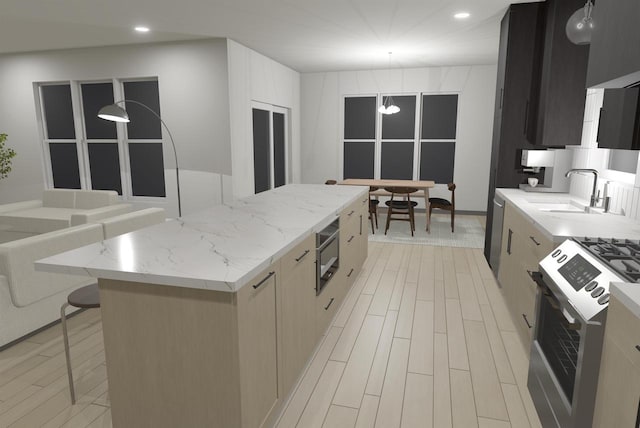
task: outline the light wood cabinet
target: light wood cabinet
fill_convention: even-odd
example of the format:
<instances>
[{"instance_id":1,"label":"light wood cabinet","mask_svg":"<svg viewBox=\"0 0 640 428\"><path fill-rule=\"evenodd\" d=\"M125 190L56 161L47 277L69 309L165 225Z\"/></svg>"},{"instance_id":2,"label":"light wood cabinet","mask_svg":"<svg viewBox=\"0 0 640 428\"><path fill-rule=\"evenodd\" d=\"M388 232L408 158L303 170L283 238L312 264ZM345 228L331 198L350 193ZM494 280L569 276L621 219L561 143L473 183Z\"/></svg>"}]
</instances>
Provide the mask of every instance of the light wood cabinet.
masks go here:
<instances>
[{"instance_id":1,"label":"light wood cabinet","mask_svg":"<svg viewBox=\"0 0 640 428\"><path fill-rule=\"evenodd\" d=\"M104 341L114 427L228 426L251 428L262 426L280 400L277 376L276 286L279 276L279 263L275 263L238 291L234 293L111 280L99 280Z\"/></svg>"},{"instance_id":2,"label":"light wood cabinet","mask_svg":"<svg viewBox=\"0 0 640 428\"><path fill-rule=\"evenodd\" d=\"M594 427L637 427L640 422L640 347L640 320L636 317L616 298L612 297L609 305L598 385L594 417Z\"/></svg>"},{"instance_id":3,"label":"light wood cabinet","mask_svg":"<svg viewBox=\"0 0 640 428\"><path fill-rule=\"evenodd\" d=\"M282 281L278 282L278 293L281 320L279 326L281 344L280 359L280 370L283 395L287 394L292 388L314 350L317 341L316 332L316 325L315 258L315 235L312 235L281 259L281 275Z\"/></svg>"},{"instance_id":4,"label":"light wood cabinet","mask_svg":"<svg viewBox=\"0 0 640 428\"><path fill-rule=\"evenodd\" d=\"M505 296L520 337L526 348L530 345L535 323L535 303L537 287L529 273L538 270L538 263L552 251L555 245L552 241L510 203L506 201L503 231L503 239L498 280L504 291Z\"/></svg>"}]
</instances>

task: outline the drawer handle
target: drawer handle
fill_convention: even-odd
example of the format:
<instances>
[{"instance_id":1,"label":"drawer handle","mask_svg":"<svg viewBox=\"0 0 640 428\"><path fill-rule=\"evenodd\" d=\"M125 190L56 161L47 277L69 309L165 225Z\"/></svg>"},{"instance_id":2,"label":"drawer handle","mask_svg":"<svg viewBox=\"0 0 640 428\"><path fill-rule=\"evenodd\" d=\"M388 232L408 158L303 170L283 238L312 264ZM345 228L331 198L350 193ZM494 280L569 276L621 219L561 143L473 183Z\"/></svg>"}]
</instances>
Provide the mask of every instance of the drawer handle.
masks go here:
<instances>
[{"instance_id":1,"label":"drawer handle","mask_svg":"<svg viewBox=\"0 0 640 428\"><path fill-rule=\"evenodd\" d=\"M532 236L530 236L530 239L538 246L542 245Z\"/></svg>"},{"instance_id":2,"label":"drawer handle","mask_svg":"<svg viewBox=\"0 0 640 428\"><path fill-rule=\"evenodd\" d=\"M348 212L348 216L350 216L354 214L355 212L353 209L349 214Z\"/></svg>"},{"instance_id":3,"label":"drawer handle","mask_svg":"<svg viewBox=\"0 0 640 428\"><path fill-rule=\"evenodd\" d=\"M352 235L348 240L348 241L346 242L351 243L354 238L354 235Z\"/></svg>"},{"instance_id":4,"label":"drawer handle","mask_svg":"<svg viewBox=\"0 0 640 428\"><path fill-rule=\"evenodd\" d=\"M303 254L294 260L297 262L299 262L311 251L309 250L305 250Z\"/></svg>"},{"instance_id":5,"label":"drawer handle","mask_svg":"<svg viewBox=\"0 0 640 428\"><path fill-rule=\"evenodd\" d=\"M524 314L522 314L522 316L528 328L531 329L532 327L532 326L529 322L526 315Z\"/></svg>"},{"instance_id":6,"label":"drawer handle","mask_svg":"<svg viewBox=\"0 0 640 428\"><path fill-rule=\"evenodd\" d=\"M257 289L261 286L272 277L275 273L274 271L270 272L269 273L269 274L259 282L251 287L255 288L253 289Z\"/></svg>"},{"instance_id":7,"label":"drawer handle","mask_svg":"<svg viewBox=\"0 0 640 428\"><path fill-rule=\"evenodd\" d=\"M328 310L330 306L331 306L335 299L336 298L331 298L328 304L328 305L323 309Z\"/></svg>"},{"instance_id":8,"label":"drawer handle","mask_svg":"<svg viewBox=\"0 0 640 428\"><path fill-rule=\"evenodd\" d=\"M347 275L347 277L349 277L353 274L354 270L353 267ZM640 351L640 348L639 349Z\"/></svg>"}]
</instances>

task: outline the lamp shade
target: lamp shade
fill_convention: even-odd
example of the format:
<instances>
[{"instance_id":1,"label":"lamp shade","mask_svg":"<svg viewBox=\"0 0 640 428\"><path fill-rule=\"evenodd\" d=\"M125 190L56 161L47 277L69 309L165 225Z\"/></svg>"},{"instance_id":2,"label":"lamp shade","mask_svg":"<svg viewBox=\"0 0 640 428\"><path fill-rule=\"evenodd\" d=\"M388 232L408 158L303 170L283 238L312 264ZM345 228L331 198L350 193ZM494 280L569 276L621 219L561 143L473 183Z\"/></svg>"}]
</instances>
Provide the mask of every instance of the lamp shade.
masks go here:
<instances>
[{"instance_id":1,"label":"lamp shade","mask_svg":"<svg viewBox=\"0 0 640 428\"><path fill-rule=\"evenodd\" d=\"M569 19L566 26L566 33L569 40L576 45L581 45L590 44L594 26L592 15L591 17L593 6L589 0L584 8L578 9Z\"/></svg>"},{"instance_id":2,"label":"lamp shade","mask_svg":"<svg viewBox=\"0 0 640 428\"><path fill-rule=\"evenodd\" d=\"M98 115L102 119L115 122L123 122L127 123L131 121L130 120L127 111L115 104L111 104L103 107L99 110Z\"/></svg>"}]
</instances>

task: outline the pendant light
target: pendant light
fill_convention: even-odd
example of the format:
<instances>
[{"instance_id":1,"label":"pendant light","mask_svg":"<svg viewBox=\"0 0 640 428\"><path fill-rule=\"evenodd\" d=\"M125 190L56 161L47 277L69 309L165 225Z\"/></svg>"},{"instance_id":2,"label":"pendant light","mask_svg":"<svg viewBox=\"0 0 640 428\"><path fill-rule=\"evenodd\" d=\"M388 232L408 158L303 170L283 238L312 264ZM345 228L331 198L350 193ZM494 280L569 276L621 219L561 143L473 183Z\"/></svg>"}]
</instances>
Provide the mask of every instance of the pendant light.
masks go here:
<instances>
[{"instance_id":1,"label":"pendant light","mask_svg":"<svg viewBox=\"0 0 640 428\"><path fill-rule=\"evenodd\" d=\"M390 95L384 97L383 105L379 107L378 111L382 114L391 115L399 112L400 108L394 103L393 97ZM389 79L391 76L391 56L392 52L388 52L389 57L388 61L389 69Z\"/></svg>"},{"instance_id":2,"label":"pendant light","mask_svg":"<svg viewBox=\"0 0 640 428\"><path fill-rule=\"evenodd\" d=\"M593 4L592 0L587 0L587 1L584 7L577 10L569 19L566 26L566 33L569 40L576 45L583 45L590 44L594 27L594 23L592 18Z\"/></svg>"}]
</instances>

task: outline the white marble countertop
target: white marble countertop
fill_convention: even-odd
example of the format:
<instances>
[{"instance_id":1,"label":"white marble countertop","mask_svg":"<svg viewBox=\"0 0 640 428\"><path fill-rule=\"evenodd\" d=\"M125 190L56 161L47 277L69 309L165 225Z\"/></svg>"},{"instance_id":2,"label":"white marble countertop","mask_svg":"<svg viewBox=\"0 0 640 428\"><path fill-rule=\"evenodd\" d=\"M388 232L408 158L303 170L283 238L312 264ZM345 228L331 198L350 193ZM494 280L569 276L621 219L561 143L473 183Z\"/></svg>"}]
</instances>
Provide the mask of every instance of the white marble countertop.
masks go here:
<instances>
[{"instance_id":1,"label":"white marble countertop","mask_svg":"<svg viewBox=\"0 0 640 428\"><path fill-rule=\"evenodd\" d=\"M623 303L636 317L640 318L640 284L636 283L612 283L610 286L610 290L611 294Z\"/></svg>"},{"instance_id":2,"label":"white marble countertop","mask_svg":"<svg viewBox=\"0 0 640 428\"><path fill-rule=\"evenodd\" d=\"M226 205L221 205L173 220L37 261L36 270L49 272L82 275L91 277L231 292L235 292L308 236L322 229L335 219L345 207L369 192L367 187L354 186L299 185L293 184L245 198Z\"/></svg>"},{"instance_id":3,"label":"white marble countertop","mask_svg":"<svg viewBox=\"0 0 640 428\"><path fill-rule=\"evenodd\" d=\"M541 204L566 203L572 200L588 206L588 201L580 200L565 193L540 193L528 192L518 189L496 189L496 193L510 202L517 208L542 232L546 234L548 238L560 243L570 237L594 237L628 239L640 240L640 223L620 215L598 213L594 214L556 212L540 211Z\"/></svg>"}]
</instances>

